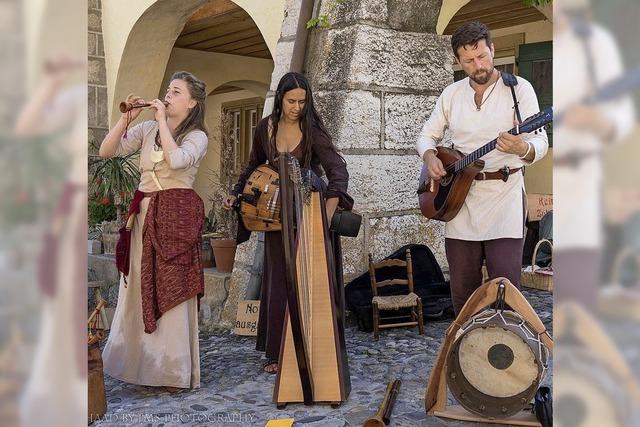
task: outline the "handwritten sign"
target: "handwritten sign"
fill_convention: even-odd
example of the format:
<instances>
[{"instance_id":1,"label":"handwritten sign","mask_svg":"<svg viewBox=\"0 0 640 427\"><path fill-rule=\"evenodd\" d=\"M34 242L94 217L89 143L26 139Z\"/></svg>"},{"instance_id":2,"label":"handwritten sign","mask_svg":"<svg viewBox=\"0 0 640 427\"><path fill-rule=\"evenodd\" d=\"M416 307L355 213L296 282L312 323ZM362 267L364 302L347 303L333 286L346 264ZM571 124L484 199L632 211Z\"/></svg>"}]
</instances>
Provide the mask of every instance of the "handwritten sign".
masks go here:
<instances>
[{"instance_id":1,"label":"handwritten sign","mask_svg":"<svg viewBox=\"0 0 640 427\"><path fill-rule=\"evenodd\" d=\"M553 209L553 195L549 194L527 194L528 216L528 221L537 221L541 219L545 214Z\"/></svg>"},{"instance_id":2,"label":"handwritten sign","mask_svg":"<svg viewBox=\"0 0 640 427\"><path fill-rule=\"evenodd\" d=\"M238 306L236 320L234 331L235 335L250 336L257 336L257 327L259 315L259 310L260 300L240 300Z\"/></svg>"}]
</instances>

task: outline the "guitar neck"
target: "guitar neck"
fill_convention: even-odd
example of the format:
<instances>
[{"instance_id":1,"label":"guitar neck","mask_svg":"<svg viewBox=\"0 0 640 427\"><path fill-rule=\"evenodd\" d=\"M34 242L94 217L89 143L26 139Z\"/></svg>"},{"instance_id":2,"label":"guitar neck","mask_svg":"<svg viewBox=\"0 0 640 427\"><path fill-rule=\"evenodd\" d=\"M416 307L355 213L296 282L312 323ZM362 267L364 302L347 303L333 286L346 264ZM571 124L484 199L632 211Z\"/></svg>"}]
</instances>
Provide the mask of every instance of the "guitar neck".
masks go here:
<instances>
[{"instance_id":1,"label":"guitar neck","mask_svg":"<svg viewBox=\"0 0 640 427\"><path fill-rule=\"evenodd\" d=\"M482 157L487 154L495 148L497 142L497 138L477 149L454 163L455 172L458 172Z\"/></svg>"},{"instance_id":2,"label":"guitar neck","mask_svg":"<svg viewBox=\"0 0 640 427\"><path fill-rule=\"evenodd\" d=\"M507 132L512 135L517 135L531 132L543 127L553 120L553 111L552 107L547 107L542 111L528 118L518 126L511 129ZM469 165L495 149L498 137L491 141L452 164L453 170L449 172L457 173Z\"/></svg>"}]
</instances>

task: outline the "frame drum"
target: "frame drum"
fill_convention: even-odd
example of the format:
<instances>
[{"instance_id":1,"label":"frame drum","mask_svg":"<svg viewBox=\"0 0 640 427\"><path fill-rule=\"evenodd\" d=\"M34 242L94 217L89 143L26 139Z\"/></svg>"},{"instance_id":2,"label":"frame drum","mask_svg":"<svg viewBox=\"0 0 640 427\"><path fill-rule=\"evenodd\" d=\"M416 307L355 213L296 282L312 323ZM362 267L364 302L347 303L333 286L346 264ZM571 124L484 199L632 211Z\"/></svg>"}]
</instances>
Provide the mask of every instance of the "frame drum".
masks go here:
<instances>
[{"instance_id":1,"label":"frame drum","mask_svg":"<svg viewBox=\"0 0 640 427\"><path fill-rule=\"evenodd\" d=\"M489 418L507 418L528 407L534 396L547 368L549 352L531 326L517 312L506 310L491 310L483 311L472 318L461 328L447 357L447 380L448 386L457 401L470 412Z\"/></svg>"}]
</instances>

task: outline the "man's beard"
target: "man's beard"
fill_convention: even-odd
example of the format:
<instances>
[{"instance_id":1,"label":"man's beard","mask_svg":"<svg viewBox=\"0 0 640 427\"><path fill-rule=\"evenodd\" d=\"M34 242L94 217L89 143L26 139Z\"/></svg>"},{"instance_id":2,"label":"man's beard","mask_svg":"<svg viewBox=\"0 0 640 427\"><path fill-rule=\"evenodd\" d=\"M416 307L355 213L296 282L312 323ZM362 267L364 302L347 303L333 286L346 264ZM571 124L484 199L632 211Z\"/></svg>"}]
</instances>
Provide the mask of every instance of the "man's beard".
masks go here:
<instances>
[{"instance_id":1,"label":"man's beard","mask_svg":"<svg viewBox=\"0 0 640 427\"><path fill-rule=\"evenodd\" d=\"M480 74L479 76L477 71L476 74L468 76L473 80L473 81L480 85L483 85L489 82L492 76L493 72L495 68L492 66L486 73L483 69L481 76Z\"/></svg>"}]
</instances>

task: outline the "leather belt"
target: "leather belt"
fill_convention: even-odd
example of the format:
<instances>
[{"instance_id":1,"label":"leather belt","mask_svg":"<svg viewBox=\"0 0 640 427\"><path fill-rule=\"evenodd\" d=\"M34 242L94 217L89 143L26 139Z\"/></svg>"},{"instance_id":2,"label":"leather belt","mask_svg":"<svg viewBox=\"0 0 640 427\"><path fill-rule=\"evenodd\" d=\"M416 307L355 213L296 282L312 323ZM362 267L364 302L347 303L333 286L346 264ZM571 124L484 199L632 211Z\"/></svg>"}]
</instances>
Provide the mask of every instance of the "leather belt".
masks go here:
<instances>
[{"instance_id":1,"label":"leather belt","mask_svg":"<svg viewBox=\"0 0 640 427\"><path fill-rule=\"evenodd\" d=\"M491 172L480 172L475 176L475 180L495 180L500 179L505 182L508 180L509 176L517 172L521 169L520 167L511 169L507 165L501 169L497 171Z\"/></svg>"}]
</instances>

